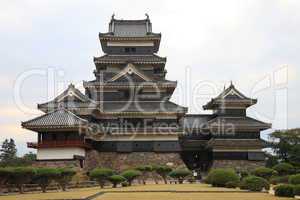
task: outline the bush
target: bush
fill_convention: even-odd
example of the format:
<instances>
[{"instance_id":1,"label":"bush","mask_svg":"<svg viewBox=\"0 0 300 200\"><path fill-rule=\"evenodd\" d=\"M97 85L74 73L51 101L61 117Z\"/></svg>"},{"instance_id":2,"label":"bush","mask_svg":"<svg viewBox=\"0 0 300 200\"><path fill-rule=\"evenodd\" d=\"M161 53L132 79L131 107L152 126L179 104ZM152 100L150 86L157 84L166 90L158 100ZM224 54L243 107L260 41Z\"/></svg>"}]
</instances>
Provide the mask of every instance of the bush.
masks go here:
<instances>
[{"instance_id":1,"label":"bush","mask_svg":"<svg viewBox=\"0 0 300 200\"><path fill-rule=\"evenodd\" d=\"M159 165L160 166L155 166L154 169L157 174L163 179L165 184L167 184L167 177L168 175L172 170L173 169L167 166Z\"/></svg>"},{"instance_id":2,"label":"bush","mask_svg":"<svg viewBox=\"0 0 300 200\"><path fill-rule=\"evenodd\" d=\"M240 186L241 189L244 189L252 191L262 191L264 189L269 190L270 186L269 182L265 179L260 177L254 176L248 176L243 179Z\"/></svg>"},{"instance_id":3,"label":"bush","mask_svg":"<svg viewBox=\"0 0 300 200\"><path fill-rule=\"evenodd\" d=\"M293 194L297 196L299 196L300 194L300 185L294 185L293 188Z\"/></svg>"},{"instance_id":4,"label":"bush","mask_svg":"<svg viewBox=\"0 0 300 200\"><path fill-rule=\"evenodd\" d=\"M17 167L15 168L11 168L11 174L9 179L10 183L14 184L18 189L20 193L23 193L23 187L25 183L29 183L33 178L36 172L37 171L33 168L29 167Z\"/></svg>"},{"instance_id":5,"label":"bush","mask_svg":"<svg viewBox=\"0 0 300 200\"><path fill-rule=\"evenodd\" d=\"M109 180L109 176L110 178L114 173L114 171L110 169L106 168L97 168L93 170L92 170L89 175L92 179L97 181L102 189L103 187L104 189L105 182Z\"/></svg>"},{"instance_id":6,"label":"bush","mask_svg":"<svg viewBox=\"0 0 300 200\"><path fill-rule=\"evenodd\" d=\"M300 174L295 174L297 175L291 175L289 178L289 183L295 185L296 185L300 184Z\"/></svg>"},{"instance_id":7,"label":"bush","mask_svg":"<svg viewBox=\"0 0 300 200\"><path fill-rule=\"evenodd\" d=\"M152 172L153 168L151 165L142 165L137 167L136 166L136 170L140 171L142 174L142 178L143 184L146 184L146 179L145 181L147 173Z\"/></svg>"},{"instance_id":8,"label":"bush","mask_svg":"<svg viewBox=\"0 0 300 200\"><path fill-rule=\"evenodd\" d=\"M0 195L2 191L3 190L1 190L7 182L8 181L11 174L11 169L9 168L0 168Z\"/></svg>"},{"instance_id":9,"label":"bush","mask_svg":"<svg viewBox=\"0 0 300 200\"><path fill-rule=\"evenodd\" d=\"M239 182L235 181L230 181L226 183L225 187L228 188L237 188L239 184Z\"/></svg>"},{"instance_id":10,"label":"bush","mask_svg":"<svg viewBox=\"0 0 300 200\"><path fill-rule=\"evenodd\" d=\"M289 179L289 176L275 176L270 178L270 183L276 185L277 184L284 183L288 183Z\"/></svg>"},{"instance_id":11,"label":"bush","mask_svg":"<svg viewBox=\"0 0 300 200\"><path fill-rule=\"evenodd\" d=\"M187 169L176 169L172 171L169 174L169 176L173 178L178 180L179 184L182 184L184 179L188 176L192 175L191 171L190 171Z\"/></svg>"},{"instance_id":12,"label":"bush","mask_svg":"<svg viewBox=\"0 0 300 200\"><path fill-rule=\"evenodd\" d=\"M122 176L128 181L128 185L131 186L133 180L142 175L142 173L140 171L136 170L128 170L124 171L121 175Z\"/></svg>"},{"instance_id":13,"label":"bush","mask_svg":"<svg viewBox=\"0 0 300 200\"><path fill-rule=\"evenodd\" d=\"M114 188L116 188L118 184L126 181L126 178L122 177L124 176L118 175L113 175L109 177L109 181L112 183Z\"/></svg>"},{"instance_id":14,"label":"bush","mask_svg":"<svg viewBox=\"0 0 300 200\"><path fill-rule=\"evenodd\" d=\"M37 168L36 170L36 174L34 178L34 182L38 184L41 188L43 193L45 193L47 188L51 182L51 181L56 179L59 175L59 171L57 169L53 168Z\"/></svg>"},{"instance_id":15,"label":"bush","mask_svg":"<svg viewBox=\"0 0 300 200\"><path fill-rule=\"evenodd\" d=\"M287 163L280 163L276 165L272 168L277 171L280 176L293 174L295 171L295 169L291 164Z\"/></svg>"},{"instance_id":16,"label":"bush","mask_svg":"<svg viewBox=\"0 0 300 200\"><path fill-rule=\"evenodd\" d=\"M239 177L234 170L230 169L213 169L215 170L211 170L208 176L206 181L210 184L215 187L225 187L227 182L237 182L239 181Z\"/></svg>"},{"instance_id":17,"label":"bush","mask_svg":"<svg viewBox=\"0 0 300 200\"><path fill-rule=\"evenodd\" d=\"M294 189L293 185L285 184L281 184L283 185L279 185L275 187L274 186L275 196L284 197L294 197Z\"/></svg>"},{"instance_id":18,"label":"bush","mask_svg":"<svg viewBox=\"0 0 300 200\"><path fill-rule=\"evenodd\" d=\"M71 181L73 177L76 173L76 171L71 168L59 168L57 169L58 171L58 175L55 179L55 180L59 185L62 189L64 191L66 191L67 186Z\"/></svg>"},{"instance_id":19,"label":"bush","mask_svg":"<svg viewBox=\"0 0 300 200\"><path fill-rule=\"evenodd\" d=\"M129 185L129 183L127 182L123 182L121 183L122 187L128 187Z\"/></svg>"},{"instance_id":20,"label":"bush","mask_svg":"<svg viewBox=\"0 0 300 200\"><path fill-rule=\"evenodd\" d=\"M269 180L272 176L277 175L277 171L273 170L274 169L264 167L260 167L258 168L257 168L251 173L255 176L261 177L265 179Z\"/></svg>"},{"instance_id":21,"label":"bush","mask_svg":"<svg viewBox=\"0 0 300 200\"><path fill-rule=\"evenodd\" d=\"M251 174L247 171L242 171L240 172L239 172L241 179L242 179L250 175Z\"/></svg>"}]
</instances>

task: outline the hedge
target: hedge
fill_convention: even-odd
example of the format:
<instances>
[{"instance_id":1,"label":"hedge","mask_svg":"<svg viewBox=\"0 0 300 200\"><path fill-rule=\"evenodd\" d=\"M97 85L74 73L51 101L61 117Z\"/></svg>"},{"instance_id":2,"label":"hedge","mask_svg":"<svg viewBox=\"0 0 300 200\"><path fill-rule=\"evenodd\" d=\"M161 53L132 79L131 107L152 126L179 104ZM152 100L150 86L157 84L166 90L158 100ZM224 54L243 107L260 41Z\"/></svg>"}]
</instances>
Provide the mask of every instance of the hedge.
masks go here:
<instances>
[{"instance_id":1,"label":"hedge","mask_svg":"<svg viewBox=\"0 0 300 200\"><path fill-rule=\"evenodd\" d=\"M272 168L277 171L280 176L293 174L295 171L295 169L291 164L287 163L280 163L276 165Z\"/></svg>"},{"instance_id":2,"label":"hedge","mask_svg":"<svg viewBox=\"0 0 300 200\"><path fill-rule=\"evenodd\" d=\"M101 188L103 188L105 184L106 180L107 182L110 176L111 177L114 173L114 171L110 169L106 168L97 168L93 170L89 173L89 176L94 180L96 180L99 184Z\"/></svg>"},{"instance_id":3,"label":"hedge","mask_svg":"<svg viewBox=\"0 0 300 200\"><path fill-rule=\"evenodd\" d=\"M255 176L261 177L265 179L269 180L272 176L277 175L277 171L276 171L273 169L265 167L260 167L258 168L257 168L251 173Z\"/></svg>"},{"instance_id":4,"label":"hedge","mask_svg":"<svg viewBox=\"0 0 300 200\"><path fill-rule=\"evenodd\" d=\"M165 184L167 184L167 177L168 175L172 170L173 169L168 166L160 165L156 166L154 166L154 169L156 173L160 176L161 176L164 181Z\"/></svg>"},{"instance_id":5,"label":"hedge","mask_svg":"<svg viewBox=\"0 0 300 200\"><path fill-rule=\"evenodd\" d=\"M45 193L47 189L47 188L51 182L52 181L54 180L60 175L59 170L58 170L54 168L38 168L37 167L36 172L34 179L34 182L38 184L41 188L43 193Z\"/></svg>"},{"instance_id":6,"label":"hedge","mask_svg":"<svg viewBox=\"0 0 300 200\"><path fill-rule=\"evenodd\" d=\"M59 174L55 179L55 180L59 185L63 191L66 191L67 187L67 186L71 181L73 177L76 173L76 171L74 169L70 168L59 168L57 169L59 173Z\"/></svg>"},{"instance_id":7,"label":"hedge","mask_svg":"<svg viewBox=\"0 0 300 200\"><path fill-rule=\"evenodd\" d=\"M109 181L112 183L114 188L116 188L118 184L119 184L126 181L126 178L122 177L124 176L118 175L111 175L113 176L109 177Z\"/></svg>"},{"instance_id":8,"label":"hedge","mask_svg":"<svg viewBox=\"0 0 300 200\"><path fill-rule=\"evenodd\" d=\"M9 179L9 183L14 184L18 189L20 193L23 193L24 185L24 184L28 183L32 180L36 173L36 171L34 168L30 167L14 167L16 168L11 168L12 171L11 171Z\"/></svg>"},{"instance_id":9,"label":"hedge","mask_svg":"<svg viewBox=\"0 0 300 200\"><path fill-rule=\"evenodd\" d=\"M122 176L127 179L129 187L130 186L131 186L133 180L138 177L142 175L142 173L138 170L127 170L123 172L122 171L121 176Z\"/></svg>"},{"instance_id":10,"label":"hedge","mask_svg":"<svg viewBox=\"0 0 300 200\"><path fill-rule=\"evenodd\" d=\"M294 195L299 196L300 196L300 185L294 185L293 187L293 191Z\"/></svg>"},{"instance_id":11,"label":"hedge","mask_svg":"<svg viewBox=\"0 0 300 200\"><path fill-rule=\"evenodd\" d=\"M225 186L227 188L237 188L239 184L239 182L235 181L230 181L226 183Z\"/></svg>"},{"instance_id":12,"label":"hedge","mask_svg":"<svg viewBox=\"0 0 300 200\"><path fill-rule=\"evenodd\" d=\"M289 184L281 184L283 185L279 185L275 187L274 186L275 196L284 197L294 197L294 186Z\"/></svg>"},{"instance_id":13,"label":"hedge","mask_svg":"<svg viewBox=\"0 0 300 200\"><path fill-rule=\"evenodd\" d=\"M287 175L285 176L275 176L270 178L270 183L274 185L281 184L287 184L289 181L289 176Z\"/></svg>"},{"instance_id":14,"label":"hedge","mask_svg":"<svg viewBox=\"0 0 300 200\"><path fill-rule=\"evenodd\" d=\"M215 187L225 187L227 182L237 182L239 181L239 177L235 171L231 169L215 169L210 171L206 180L206 182L210 184Z\"/></svg>"},{"instance_id":15,"label":"hedge","mask_svg":"<svg viewBox=\"0 0 300 200\"><path fill-rule=\"evenodd\" d=\"M169 174L170 177L178 180L179 184L182 184L184 179L188 176L192 175L192 172L190 170L186 169L176 169L172 171Z\"/></svg>"},{"instance_id":16,"label":"hedge","mask_svg":"<svg viewBox=\"0 0 300 200\"><path fill-rule=\"evenodd\" d=\"M248 176L243 179L240 186L241 189L244 189L252 191L262 191L264 189L269 190L270 186L269 182L265 179L260 177L254 176Z\"/></svg>"},{"instance_id":17,"label":"hedge","mask_svg":"<svg viewBox=\"0 0 300 200\"><path fill-rule=\"evenodd\" d=\"M295 185L296 185L300 184L300 174L295 174L297 175L291 175L289 178L289 183Z\"/></svg>"}]
</instances>

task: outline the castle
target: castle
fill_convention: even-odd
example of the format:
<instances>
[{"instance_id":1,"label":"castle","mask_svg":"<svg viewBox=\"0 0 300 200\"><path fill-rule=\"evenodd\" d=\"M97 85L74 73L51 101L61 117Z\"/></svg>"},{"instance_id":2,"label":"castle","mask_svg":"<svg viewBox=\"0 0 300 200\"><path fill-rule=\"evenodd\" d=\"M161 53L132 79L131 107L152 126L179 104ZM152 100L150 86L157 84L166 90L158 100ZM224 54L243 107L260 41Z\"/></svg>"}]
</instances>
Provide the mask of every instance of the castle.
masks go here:
<instances>
[{"instance_id":1,"label":"castle","mask_svg":"<svg viewBox=\"0 0 300 200\"><path fill-rule=\"evenodd\" d=\"M184 165L193 170L205 171L213 167L253 168L264 164L265 156L262 150L265 146L264 141L260 139L260 131L270 128L271 125L246 116L246 109L255 104L257 100L246 97L232 84L219 95L202 107L213 112L209 115L193 115L187 114L188 109L169 101L177 85L176 81L167 80L165 66L167 58L156 55L160 48L161 34L152 32L152 25L148 16L142 20L118 20L113 16L109 24L108 32L99 34L99 37L104 56L94 58L95 68L95 80L83 82L85 90L84 94L70 84L66 90L51 101L38 105L38 109L44 112L44 115L22 123L22 127L37 132L37 143L28 143L28 147L37 149L37 164L45 166L62 166L71 165L87 169L102 166L121 170L142 164L164 164L176 166Z\"/></svg>"}]
</instances>

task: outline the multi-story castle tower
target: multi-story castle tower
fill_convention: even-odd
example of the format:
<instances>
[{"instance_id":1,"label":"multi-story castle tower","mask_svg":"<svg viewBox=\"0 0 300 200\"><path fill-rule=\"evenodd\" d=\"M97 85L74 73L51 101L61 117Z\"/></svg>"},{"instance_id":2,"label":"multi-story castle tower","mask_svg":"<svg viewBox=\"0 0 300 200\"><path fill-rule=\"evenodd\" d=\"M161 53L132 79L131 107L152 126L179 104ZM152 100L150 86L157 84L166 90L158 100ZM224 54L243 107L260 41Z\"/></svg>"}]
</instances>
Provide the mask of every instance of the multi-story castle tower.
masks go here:
<instances>
[{"instance_id":1,"label":"multi-story castle tower","mask_svg":"<svg viewBox=\"0 0 300 200\"><path fill-rule=\"evenodd\" d=\"M109 29L107 33L100 33L99 36L102 49L105 55L93 58L96 68L94 72L96 80L84 82L85 94L83 94L72 85L64 92L52 101L38 106L38 108L46 113L45 115L33 120L23 123L23 127L39 132L39 143L29 145L38 149L38 160L42 161L74 159L86 160L86 164L90 167L101 165L119 168L129 166L135 163L167 163L182 164L179 154L180 148L177 136L183 133L182 122L187 109L169 101L178 82L166 80L166 72L165 67L166 59L155 54L159 49L161 34L152 32L152 25L148 16L143 20L117 20L113 16L109 24ZM73 127L76 122L81 125L80 131L84 125L88 125L83 134L79 134L78 129ZM54 121L58 123L67 123L52 130Z\"/></svg>"},{"instance_id":2,"label":"multi-story castle tower","mask_svg":"<svg viewBox=\"0 0 300 200\"><path fill-rule=\"evenodd\" d=\"M255 104L257 100L246 97L235 88L232 84L218 96L205 105L204 109L212 110L213 114L205 115L186 115L187 109L169 101L178 82L166 80L166 58L156 55L159 49L161 34L153 33L149 17L142 20L116 20L113 16L109 24L108 32L99 34L102 49L105 54L103 56L94 58L95 67L95 80L84 82L85 94L81 93L72 83L64 92L51 101L38 105L38 109L44 112L44 115L22 123L23 127L38 133L38 143L28 143L28 147L37 149L37 163L41 165L67 165L71 164L89 169L100 166L121 169L133 167L143 164L167 164L175 166L185 165L191 169L205 171L212 167L252 168L264 164L264 154L262 150L266 145L260 138L260 131L270 128L271 125L246 116L246 109Z\"/></svg>"}]
</instances>

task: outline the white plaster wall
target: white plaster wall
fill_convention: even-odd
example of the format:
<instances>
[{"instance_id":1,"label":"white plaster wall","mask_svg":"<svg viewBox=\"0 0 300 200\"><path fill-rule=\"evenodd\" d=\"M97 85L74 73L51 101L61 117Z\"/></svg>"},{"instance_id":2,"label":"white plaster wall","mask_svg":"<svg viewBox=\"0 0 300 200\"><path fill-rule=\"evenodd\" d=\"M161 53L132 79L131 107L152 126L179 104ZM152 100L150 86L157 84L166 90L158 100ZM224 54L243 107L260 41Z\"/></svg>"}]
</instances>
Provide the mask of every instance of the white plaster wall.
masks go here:
<instances>
[{"instance_id":1,"label":"white plaster wall","mask_svg":"<svg viewBox=\"0 0 300 200\"><path fill-rule=\"evenodd\" d=\"M38 149L37 152L37 160L51 160L55 159L56 160L73 159L74 157L74 155L81 156L85 157L85 149L81 148L71 147L69 148L46 148Z\"/></svg>"},{"instance_id":2,"label":"white plaster wall","mask_svg":"<svg viewBox=\"0 0 300 200\"><path fill-rule=\"evenodd\" d=\"M107 46L154 46L154 42L107 42Z\"/></svg>"}]
</instances>

